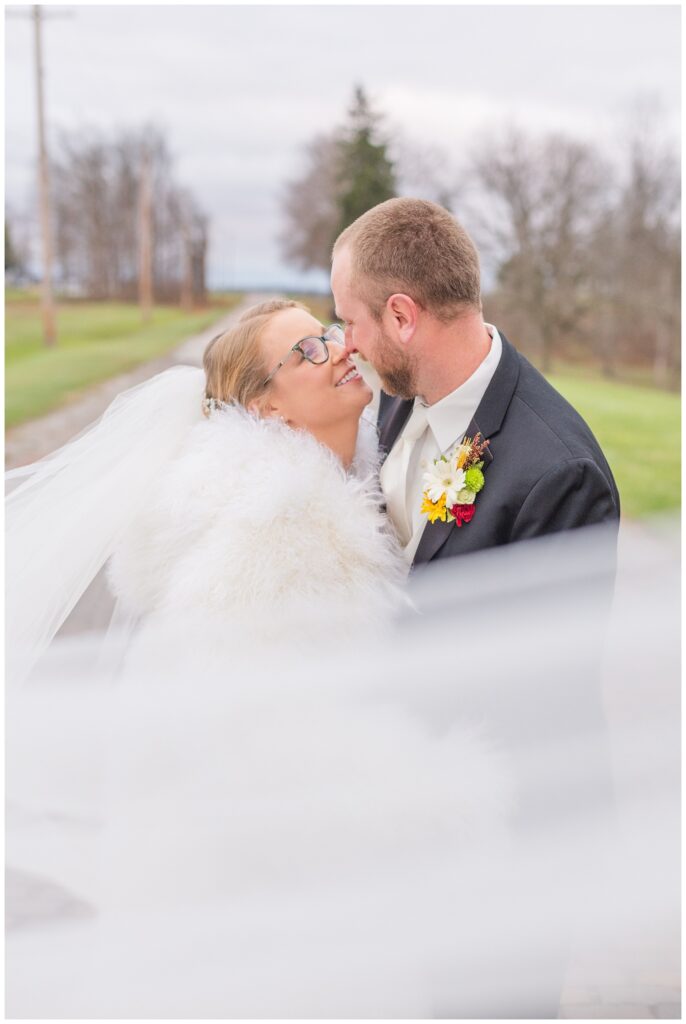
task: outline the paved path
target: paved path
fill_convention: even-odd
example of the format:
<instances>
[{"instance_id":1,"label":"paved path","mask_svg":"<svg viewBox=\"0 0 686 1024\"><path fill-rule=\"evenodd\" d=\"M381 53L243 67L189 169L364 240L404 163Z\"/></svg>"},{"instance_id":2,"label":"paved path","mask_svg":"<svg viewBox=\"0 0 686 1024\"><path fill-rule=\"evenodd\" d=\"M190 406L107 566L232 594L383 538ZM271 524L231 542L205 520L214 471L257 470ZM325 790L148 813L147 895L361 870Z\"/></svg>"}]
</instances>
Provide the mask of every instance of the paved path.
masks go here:
<instances>
[{"instance_id":1,"label":"paved path","mask_svg":"<svg viewBox=\"0 0 686 1024\"><path fill-rule=\"evenodd\" d=\"M157 359L143 364L124 374L119 375L101 383L66 405L44 416L9 430L6 436L6 468L10 469L39 459L67 442L100 416L111 402L120 392L141 382L170 366L186 363L200 367L205 346L216 334L225 329L249 306L264 297L252 295L246 297L240 305L199 334L188 339L177 348Z\"/></svg>"}]
</instances>

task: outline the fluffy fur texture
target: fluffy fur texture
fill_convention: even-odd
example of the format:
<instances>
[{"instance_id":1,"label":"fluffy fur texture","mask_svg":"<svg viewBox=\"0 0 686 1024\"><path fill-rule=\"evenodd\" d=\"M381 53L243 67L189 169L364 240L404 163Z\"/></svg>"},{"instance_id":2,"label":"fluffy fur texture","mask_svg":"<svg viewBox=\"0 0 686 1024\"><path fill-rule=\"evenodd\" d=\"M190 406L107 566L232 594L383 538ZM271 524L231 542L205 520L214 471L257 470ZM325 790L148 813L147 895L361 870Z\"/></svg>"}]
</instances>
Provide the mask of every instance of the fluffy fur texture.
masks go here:
<instances>
[{"instance_id":1,"label":"fluffy fur texture","mask_svg":"<svg viewBox=\"0 0 686 1024\"><path fill-rule=\"evenodd\" d=\"M193 428L179 456L161 473L152 501L125 536L110 563L109 577L112 588L129 612L157 620L182 613L186 621L201 617L209 627L213 621L228 628L260 622L263 632L295 622L304 614L320 618L330 609L345 610L348 619L363 624L384 621L399 603L406 570L380 505L382 500L377 481L376 433L372 425L363 420L352 472L347 474L337 457L307 433L290 429L281 422L257 418L235 407L217 411Z\"/></svg>"}]
</instances>

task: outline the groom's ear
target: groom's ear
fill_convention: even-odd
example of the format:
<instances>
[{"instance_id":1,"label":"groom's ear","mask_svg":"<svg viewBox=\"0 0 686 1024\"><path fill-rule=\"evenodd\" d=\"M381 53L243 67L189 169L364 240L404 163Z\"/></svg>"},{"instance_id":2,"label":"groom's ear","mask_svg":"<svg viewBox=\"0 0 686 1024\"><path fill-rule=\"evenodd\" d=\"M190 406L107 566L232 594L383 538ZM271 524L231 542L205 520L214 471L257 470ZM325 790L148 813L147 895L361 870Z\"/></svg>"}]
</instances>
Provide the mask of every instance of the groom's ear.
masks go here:
<instances>
[{"instance_id":1,"label":"groom's ear","mask_svg":"<svg viewBox=\"0 0 686 1024\"><path fill-rule=\"evenodd\" d=\"M400 342L404 344L410 342L416 331L418 315L418 307L414 300L409 296L403 293L395 293L388 298L386 304L386 314L390 321L389 325L394 331Z\"/></svg>"}]
</instances>

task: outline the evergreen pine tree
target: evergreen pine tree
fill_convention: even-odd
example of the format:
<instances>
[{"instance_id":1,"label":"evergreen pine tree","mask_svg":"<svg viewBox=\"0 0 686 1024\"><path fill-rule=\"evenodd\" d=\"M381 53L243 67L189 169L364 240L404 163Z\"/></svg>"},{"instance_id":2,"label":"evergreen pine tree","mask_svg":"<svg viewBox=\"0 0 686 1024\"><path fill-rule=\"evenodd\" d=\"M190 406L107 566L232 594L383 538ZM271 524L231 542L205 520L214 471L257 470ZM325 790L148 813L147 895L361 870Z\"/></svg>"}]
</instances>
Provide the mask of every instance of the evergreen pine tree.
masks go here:
<instances>
[{"instance_id":1,"label":"evergreen pine tree","mask_svg":"<svg viewBox=\"0 0 686 1024\"><path fill-rule=\"evenodd\" d=\"M339 143L338 191L337 200L339 215L336 235L373 206L396 196L396 177L393 164L388 154L388 144L379 137L379 115L372 110L363 88L359 86L355 90L353 104L349 112L350 122Z\"/></svg>"}]
</instances>

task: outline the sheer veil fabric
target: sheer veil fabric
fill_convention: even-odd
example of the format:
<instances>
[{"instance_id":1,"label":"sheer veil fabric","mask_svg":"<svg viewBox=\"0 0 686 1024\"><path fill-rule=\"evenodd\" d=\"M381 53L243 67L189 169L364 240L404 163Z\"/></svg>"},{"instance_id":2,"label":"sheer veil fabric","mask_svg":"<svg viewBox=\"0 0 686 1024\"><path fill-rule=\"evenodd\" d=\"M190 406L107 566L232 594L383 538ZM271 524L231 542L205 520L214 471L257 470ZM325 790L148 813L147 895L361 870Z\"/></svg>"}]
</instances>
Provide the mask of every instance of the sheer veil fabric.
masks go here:
<instances>
[{"instance_id":1,"label":"sheer veil fabric","mask_svg":"<svg viewBox=\"0 0 686 1024\"><path fill-rule=\"evenodd\" d=\"M8 472L5 480L13 488L6 499L7 661L9 681L16 685L26 678L86 589L115 550L122 535L148 499L160 470L178 449L192 425L202 419L203 371L182 365L170 369L118 396L99 420L76 439L37 463Z\"/></svg>"},{"instance_id":2,"label":"sheer veil fabric","mask_svg":"<svg viewBox=\"0 0 686 1024\"><path fill-rule=\"evenodd\" d=\"M258 619L256 639L280 616L303 614L303 601L315 615L313 597L340 603L361 622L373 605L382 618L398 600L406 573L393 538L380 513L382 499L376 478L378 457L376 427L363 416L352 470L347 474L334 454L308 434L230 406L211 413L211 423L203 416L204 374L193 367L175 367L118 396L99 421L76 439L43 460L6 474L11 490L6 502L7 540L8 671L13 685L26 679L84 592L107 562L111 587L119 600L114 624L162 612L209 622L214 617L238 635L238 620Z\"/></svg>"},{"instance_id":3,"label":"sheer veil fabric","mask_svg":"<svg viewBox=\"0 0 686 1024\"><path fill-rule=\"evenodd\" d=\"M229 411L207 421L202 417L203 374L181 366L121 395L96 425L50 458L9 475L7 635L9 647L7 862L14 873L54 894L52 904L15 903L7 951L8 1013L26 1018L485 1018L546 1016L570 933L592 959L610 957L616 971L631 971L645 941L671 956L678 889L678 585L671 549L626 545L616 612L608 625L607 548L602 534L582 531L462 558L411 578L405 598L402 559L379 514L374 430L363 423L354 473L348 474L310 438ZM84 665L83 652L102 647L102 636L55 637L72 608L108 560L121 611L133 614L137 625L116 680ZM613 775L619 829L609 822L607 774Z\"/></svg>"},{"instance_id":4,"label":"sheer veil fabric","mask_svg":"<svg viewBox=\"0 0 686 1024\"><path fill-rule=\"evenodd\" d=\"M567 954L581 954L591 983L601 991L616 977L639 979L678 968L679 818L679 583L672 551L628 541L622 555L615 610L607 629L602 537L577 535L480 554L414 579L411 590L417 609L373 637L350 629L330 611L326 645L307 644L309 618L292 638L240 648L218 629L216 644L197 622L172 645L188 654L156 672L154 633L114 686L97 686L97 677L73 671L83 637L53 644L64 655L15 691L8 708L7 862L11 870L56 894L44 908L7 890L10 916L20 924L7 936L7 977L9 1015L34 1018L460 1018L547 1017L560 993ZM173 635L162 625L158 634L171 648ZM616 795L608 797L606 767Z\"/></svg>"}]
</instances>

